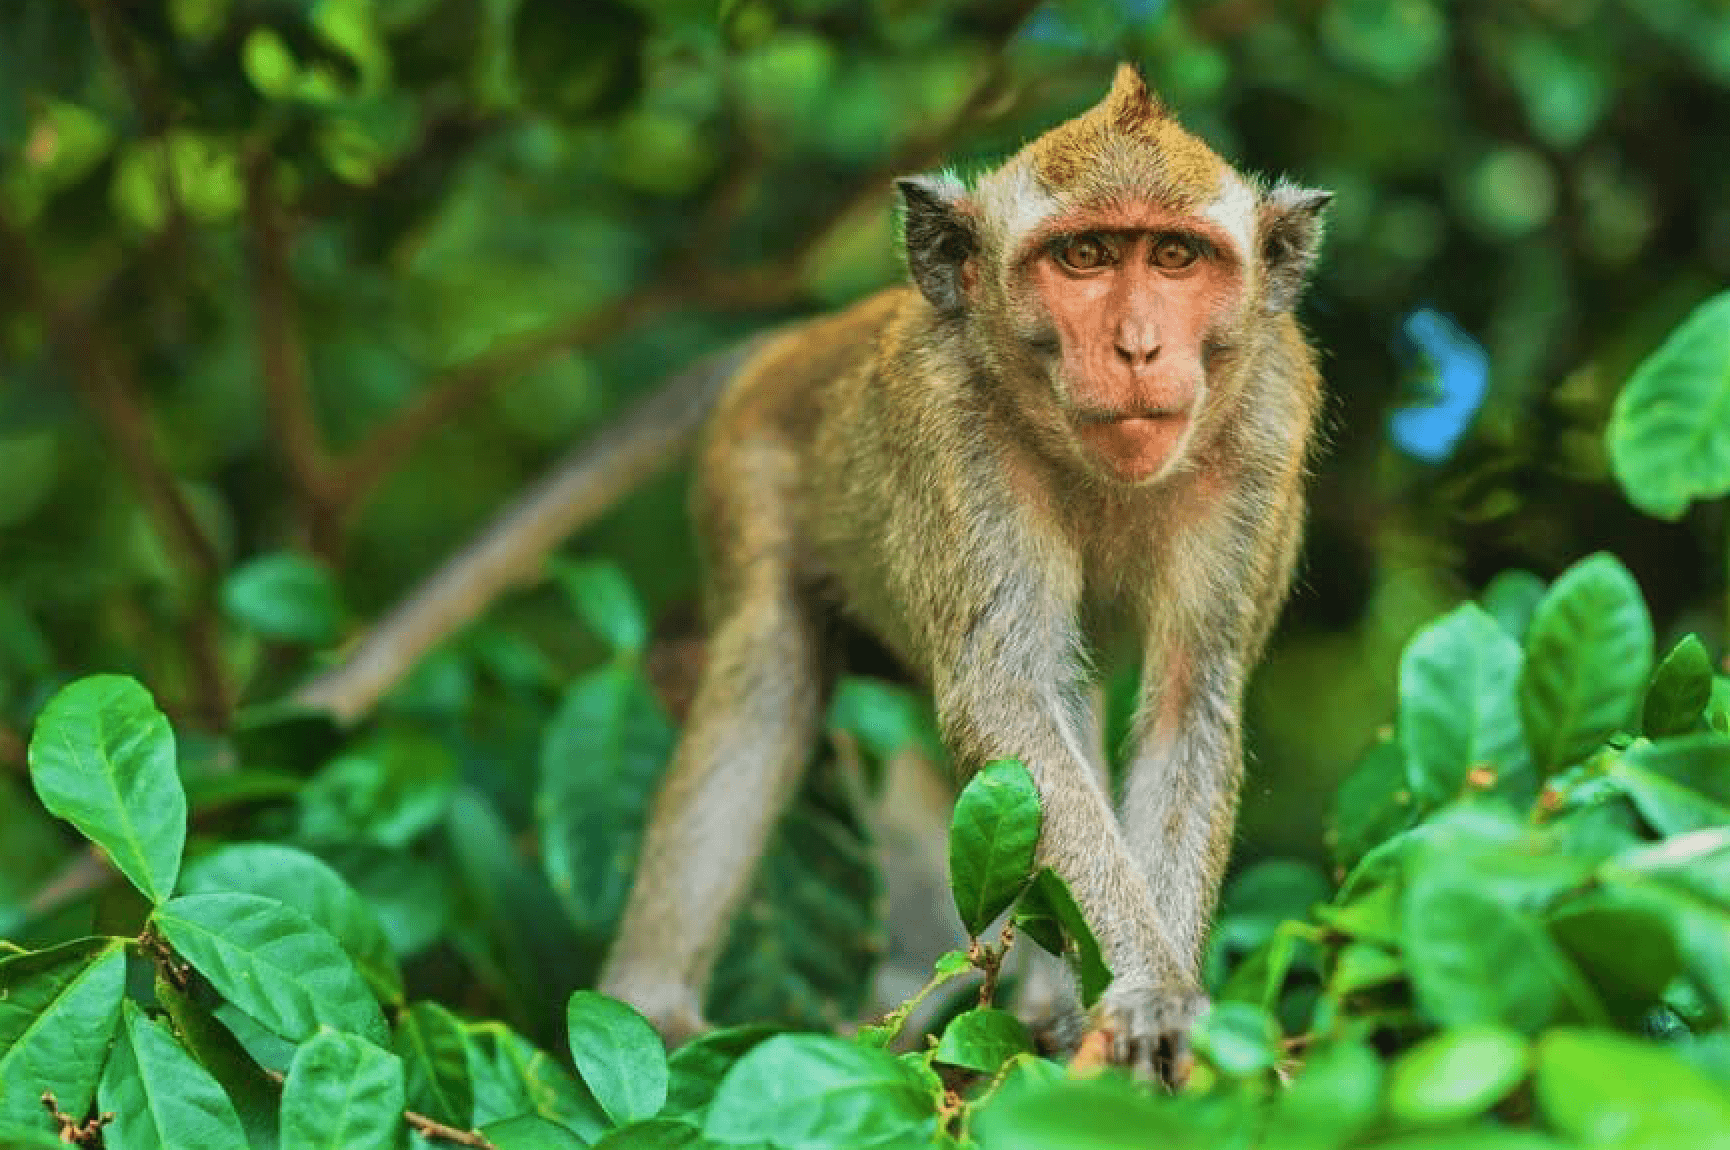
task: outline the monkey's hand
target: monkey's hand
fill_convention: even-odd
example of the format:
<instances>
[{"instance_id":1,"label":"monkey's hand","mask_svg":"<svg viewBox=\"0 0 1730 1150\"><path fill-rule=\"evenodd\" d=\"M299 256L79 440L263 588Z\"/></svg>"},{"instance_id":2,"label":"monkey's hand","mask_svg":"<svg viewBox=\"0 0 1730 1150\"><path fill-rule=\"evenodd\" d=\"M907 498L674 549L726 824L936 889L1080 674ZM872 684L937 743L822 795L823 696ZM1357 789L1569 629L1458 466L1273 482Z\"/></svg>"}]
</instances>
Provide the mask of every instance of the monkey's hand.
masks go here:
<instances>
[{"instance_id":1,"label":"monkey's hand","mask_svg":"<svg viewBox=\"0 0 1730 1150\"><path fill-rule=\"evenodd\" d=\"M1101 1062L1129 1069L1140 1080L1161 1082L1174 1091L1186 1083L1193 1064L1189 1040L1190 1028L1211 1004L1203 992L1188 981L1159 984L1115 983L1108 988L1095 1009L1089 1031L1083 1037L1071 1067L1085 1071L1089 1062Z\"/></svg>"}]
</instances>

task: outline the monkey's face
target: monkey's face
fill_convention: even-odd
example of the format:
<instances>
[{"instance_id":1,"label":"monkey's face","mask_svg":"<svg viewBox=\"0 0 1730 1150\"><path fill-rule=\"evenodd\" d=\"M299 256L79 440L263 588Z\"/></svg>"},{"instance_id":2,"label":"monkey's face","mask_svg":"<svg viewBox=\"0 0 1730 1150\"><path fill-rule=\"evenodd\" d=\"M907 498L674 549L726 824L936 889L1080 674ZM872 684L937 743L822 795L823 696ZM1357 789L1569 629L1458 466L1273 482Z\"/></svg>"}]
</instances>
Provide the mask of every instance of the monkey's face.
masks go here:
<instances>
[{"instance_id":1,"label":"monkey's face","mask_svg":"<svg viewBox=\"0 0 1730 1150\"><path fill-rule=\"evenodd\" d=\"M1206 216L1142 204L1056 215L1026 237L1011 268L1010 296L1018 298L1030 347L1044 353L1055 399L1088 464L1110 478L1127 483L1147 483L1169 473L1182 457L1209 389L1209 366L1218 349L1229 345L1244 308L1244 260L1238 240Z\"/></svg>"}]
</instances>

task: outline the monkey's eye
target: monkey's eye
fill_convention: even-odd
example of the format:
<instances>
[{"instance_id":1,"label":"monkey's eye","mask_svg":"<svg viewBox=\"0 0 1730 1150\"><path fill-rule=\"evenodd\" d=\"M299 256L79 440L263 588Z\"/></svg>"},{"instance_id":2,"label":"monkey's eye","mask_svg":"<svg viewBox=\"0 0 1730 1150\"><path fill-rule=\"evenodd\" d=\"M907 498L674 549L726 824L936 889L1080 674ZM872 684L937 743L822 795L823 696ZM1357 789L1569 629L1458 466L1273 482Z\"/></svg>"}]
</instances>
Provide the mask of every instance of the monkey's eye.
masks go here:
<instances>
[{"instance_id":1,"label":"monkey's eye","mask_svg":"<svg viewBox=\"0 0 1730 1150\"><path fill-rule=\"evenodd\" d=\"M1069 269L1077 271L1090 271L1099 269L1113 262L1113 252L1099 236L1083 235L1068 239L1059 246L1056 253L1060 262Z\"/></svg>"},{"instance_id":2,"label":"monkey's eye","mask_svg":"<svg viewBox=\"0 0 1730 1150\"><path fill-rule=\"evenodd\" d=\"M1199 258L1200 252L1195 242L1183 237L1174 235L1161 238L1155 245L1152 254L1152 261L1155 266L1167 270L1182 270L1192 265Z\"/></svg>"}]
</instances>

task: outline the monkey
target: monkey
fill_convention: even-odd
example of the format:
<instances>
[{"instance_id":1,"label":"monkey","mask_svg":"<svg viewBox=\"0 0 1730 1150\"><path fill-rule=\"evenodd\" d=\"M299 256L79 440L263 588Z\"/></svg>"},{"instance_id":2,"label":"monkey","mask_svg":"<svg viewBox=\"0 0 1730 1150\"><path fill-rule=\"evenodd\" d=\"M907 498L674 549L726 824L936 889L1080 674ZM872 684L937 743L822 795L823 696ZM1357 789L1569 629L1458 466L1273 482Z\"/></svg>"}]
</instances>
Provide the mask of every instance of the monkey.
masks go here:
<instances>
[{"instance_id":1,"label":"monkey","mask_svg":"<svg viewBox=\"0 0 1730 1150\"><path fill-rule=\"evenodd\" d=\"M731 362L697 446L693 508L703 560L709 650L684 731L653 808L620 931L601 973L600 989L637 1007L673 1045L704 1029L702 995L734 910L811 753L836 665L825 645L836 621L865 629L931 689L943 738L962 773L1007 756L1027 764L1044 810L1037 856L1069 885L1115 976L1088 1021L1113 1063L1174 1082L1185 1073L1188 1031L1208 1004L1198 976L1202 945L1228 857L1242 775L1242 694L1293 579L1304 517L1304 478L1323 385L1314 352L1292 314L1317 255L1329 192L1244 177L1184 128L1127 63L1097 106L1039 136L970 186L949 172L899 179L909 283L774 334ZM1120 635L1138 650L1144 679L1121 796L1115 802L1084 734L1097 726L1087 685Z\"/></svg>"}]
</instances>

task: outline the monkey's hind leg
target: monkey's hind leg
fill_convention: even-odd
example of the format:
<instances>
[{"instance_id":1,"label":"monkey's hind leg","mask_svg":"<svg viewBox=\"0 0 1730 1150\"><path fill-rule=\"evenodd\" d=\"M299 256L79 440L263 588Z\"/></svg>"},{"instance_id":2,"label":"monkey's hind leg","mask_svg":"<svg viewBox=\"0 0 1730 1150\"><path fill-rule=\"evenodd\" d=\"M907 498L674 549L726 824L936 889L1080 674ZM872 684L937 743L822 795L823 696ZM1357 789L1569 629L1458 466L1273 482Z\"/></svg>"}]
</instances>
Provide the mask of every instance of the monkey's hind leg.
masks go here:
<instances>
[{"instance_id":1,"label":"monkey's hind leg","mask_svg":"<svg viewBox=\"0 0 1730 1150\"><path fill-rule=\"evenodd\" d=\"M703 998L714 962L774 824L794 792L817 733L827 678L819 646L817 612L780 572L770 576L759 568L714 629L697 694L672 764L651 815L636 876L619 935L600 979L600 990L635 1005L673 1047L705 1028Z\"/></svg>"}]
</instances>

